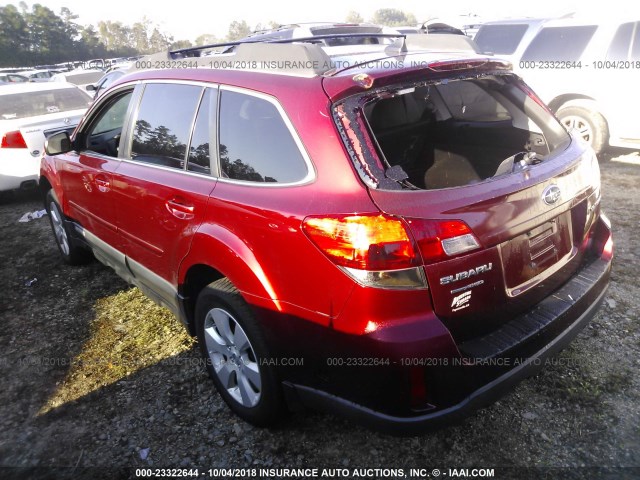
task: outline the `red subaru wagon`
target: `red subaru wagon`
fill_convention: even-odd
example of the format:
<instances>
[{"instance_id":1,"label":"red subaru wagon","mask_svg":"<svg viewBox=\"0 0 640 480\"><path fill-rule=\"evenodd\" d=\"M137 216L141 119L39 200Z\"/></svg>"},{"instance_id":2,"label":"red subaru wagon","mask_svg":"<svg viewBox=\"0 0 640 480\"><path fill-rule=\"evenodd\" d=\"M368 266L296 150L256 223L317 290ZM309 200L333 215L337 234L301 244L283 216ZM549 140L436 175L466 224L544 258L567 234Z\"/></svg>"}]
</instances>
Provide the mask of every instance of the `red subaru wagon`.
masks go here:
<instances>
[{"instance_id":1,"label":"red subaru wagon","mask_svg":"<svg viewBox=\"0 0 640 480\"><path fill-rule=\"evenodd\" d=\"M374 427L407 434L457 419L486 404L544 364L544 360L567 344L596 313L608 286L613 253L610 223L601 211L599 167L594 151L568 132L504 61L453 48L436 34L428 40L412 38L330 46L298 39L289 43L242 43L204 57L195 49L141 61L141 71L123 77L94 103L73 134L62 133L49 137L39 182L62 259L73 265L94 256L180 318L198 342L213 381L226 403L242 418L257 425L270 425L289 409L309 408L336 411Z\"/></svg>"}]
</instances>

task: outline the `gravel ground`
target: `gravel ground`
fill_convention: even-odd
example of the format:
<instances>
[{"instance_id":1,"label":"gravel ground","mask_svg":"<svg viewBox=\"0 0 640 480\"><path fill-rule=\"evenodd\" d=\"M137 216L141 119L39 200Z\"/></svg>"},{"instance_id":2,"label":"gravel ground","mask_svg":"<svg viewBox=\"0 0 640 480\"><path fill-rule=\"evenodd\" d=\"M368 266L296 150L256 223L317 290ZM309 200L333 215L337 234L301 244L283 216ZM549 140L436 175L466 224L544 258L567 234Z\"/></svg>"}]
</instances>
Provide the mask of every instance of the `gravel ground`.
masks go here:
<instances>
[{"instance_id":1,"label":"gravel ground","mask_svg":"<svg viewBox=\"0 0 640 480\"><path fill-rule=\"evenodd\" d=\"M211 468L346 468L351 476L356 468L391 468L410 478L410 468L429 468L412 478L435 478L432 469L439 468L443 477L464 476L463 468L493 468L496 478L640 478L640 327L640 283L636 274L640 269L637 233L640 229L640 154L619 149L601 158L604 207L614 226L616 254L611 285L602 309L581 335L538 375L525 381L498 402L454 426L417 437L396 438L370 431L336 416L310 412L294 414L278 429L258 429L242 422L228 411L200 364L196 347L171 314L156 306L97 262L80 268L62 265L46 217L18 224L23 213L43 208L37 196L21 194L1 200L0 329L0 478L99 478L136 477L136 468L198 468L201 475ZM355 472L383 478L393 471Z\"/></svg>"}]
</instances>

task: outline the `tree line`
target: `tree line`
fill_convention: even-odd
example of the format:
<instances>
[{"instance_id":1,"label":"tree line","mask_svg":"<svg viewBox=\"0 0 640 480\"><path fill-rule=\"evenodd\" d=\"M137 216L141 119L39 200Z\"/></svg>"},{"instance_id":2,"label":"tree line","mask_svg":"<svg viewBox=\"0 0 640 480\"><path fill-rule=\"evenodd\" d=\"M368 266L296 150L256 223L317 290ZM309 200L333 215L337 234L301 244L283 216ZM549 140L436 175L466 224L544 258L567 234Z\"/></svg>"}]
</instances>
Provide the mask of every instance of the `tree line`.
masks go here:
<instances>
[{"instance_id":1,"label":"tree line","mask_svg":"<svg viewBox=\"0 0 640 480\"><path fill-rule=\"evenodd\" d=\"M175 40L171 34L161 31L159 27L146 18L127 26L121 22L107 20L98 22L96 26L92 25L80 25L74 21L79 18L64 6L57 15L51 8L35 3L30 9L25 2L20 2L17 6L10 4L0 7L0 67L12 67L54 64L71 61L83 61L96 58L125 57L156 52L168 49L187 48L194 45L188 40ZM278 23L271 21L251 28L245 20L231 22L226 38L219 38L210 34L200 35L195 41L195 46L236 40L246 36L253 31L277 27ZM371 22L391 26L416 24L416 16L394 9L380 9L374 13ZM358 12L350 12L345 20L351 23L363 23L363 18Z\"/></svg>"}]
</instances>

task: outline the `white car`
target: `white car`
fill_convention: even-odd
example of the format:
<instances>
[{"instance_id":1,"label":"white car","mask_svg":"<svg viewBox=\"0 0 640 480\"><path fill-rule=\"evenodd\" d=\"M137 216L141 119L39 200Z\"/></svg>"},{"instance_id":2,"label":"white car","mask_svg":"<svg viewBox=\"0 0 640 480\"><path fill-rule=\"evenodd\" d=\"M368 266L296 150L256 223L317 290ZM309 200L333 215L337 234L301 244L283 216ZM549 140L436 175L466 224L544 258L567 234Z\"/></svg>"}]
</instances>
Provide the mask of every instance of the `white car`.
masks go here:
<instances>
[{"instance_id":1,"label":"white car","mask_svg":"<svg viewBox=\"0 0 640 480\"><path fill-rule=\"evenodd\" d=\"M549 21L543 24L536 35L527 46L519 60L513 62L514 71L520 75L552 110L563 124L592 146L598 153L609 145L637 149L640 145L640 124L637 119L639 105L637 89L640 84L640 15L629 14L625 19L575 17Z\"/></svg>"},{"instance_id":2,"label":"white car","mask_svg":"<svg viewBox=\"0 0 640 480\"><path fill-rule=\"evenodd\" d=\"M104 75L104 71L97 69L77 69L68 72L64 72L56 74L51 77L50 81L55 82L67 82L76 85L82 89L85 90L88 85L98 82Z\"/></svg>"},{"instance_id":3,"label":"white car","mask_svg":"<svg viewBox=\"0 0 640 480\"><path fill-rule=\"evenodd\" d=\"M5 85L0 90L0 192L23 188L30 188L36 186L39 176L40 160L44 151L45 140L48 135L63 130L72 131L78 123L91 101L90 97L77 87L67 83L46 83L26 83Z\"/></svg>"}]
</instances>

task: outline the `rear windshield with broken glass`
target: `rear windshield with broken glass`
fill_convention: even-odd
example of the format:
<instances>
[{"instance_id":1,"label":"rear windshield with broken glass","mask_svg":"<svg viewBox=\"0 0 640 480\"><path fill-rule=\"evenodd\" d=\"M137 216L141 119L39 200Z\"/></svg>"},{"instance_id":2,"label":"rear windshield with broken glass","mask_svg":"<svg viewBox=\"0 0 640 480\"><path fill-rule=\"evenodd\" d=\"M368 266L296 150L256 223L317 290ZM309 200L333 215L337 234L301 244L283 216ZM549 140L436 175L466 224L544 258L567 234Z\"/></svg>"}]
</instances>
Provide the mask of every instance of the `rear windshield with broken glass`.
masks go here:
<instances>
[{"instance_id":1,"label":"rear windshield with broken glass","mask_svg":"<svg viewBox=\"0 0 640 480\"><path fill-rule=\"evenodd\" d=\"M44 115L87 108L90 102L89 97L76 88L59 89L27 92L3 95L0 96L0 120L10 120Z\"/></svg>"},{"instance_id":2,"label":"rear windshield with broken glass","mask_svg":"<svg viewBox=\"0 0 640 480\"><path fill-rule=\"evenodd\" d=\"M365 122L351 121L349 129L363 125L372 141L361 142L374 150L379 169L377 181L377 188L402 188L430 190L463 186L510 174L525 166L539 163L555 152L564 149L570 143L570 138L560 123L527 92L527 88L512 76L488 76L479 78L445 81L435 84L425 84L384 91L360 100L360 110ZM394 179L395 185L389 182L389 178Z\"/></svg>"}]
</instances>

